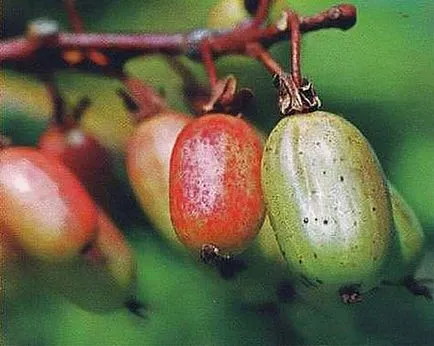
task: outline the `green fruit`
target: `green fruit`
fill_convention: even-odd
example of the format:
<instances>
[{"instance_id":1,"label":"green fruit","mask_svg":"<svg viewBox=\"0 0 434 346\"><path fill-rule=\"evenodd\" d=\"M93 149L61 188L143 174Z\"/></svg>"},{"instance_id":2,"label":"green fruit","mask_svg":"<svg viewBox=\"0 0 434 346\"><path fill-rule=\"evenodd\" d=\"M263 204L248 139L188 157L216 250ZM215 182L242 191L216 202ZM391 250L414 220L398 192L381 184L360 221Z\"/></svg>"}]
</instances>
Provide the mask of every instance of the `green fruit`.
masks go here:
<instances>
[{"instance_id":1,"label":"green fruit","mask_svg":"<svg viewBox=\"0 0 434 346\"><path fill-rule=\"evenodd\" d=\"M214 29L221 29L230 28L235 26L241 23L248 18L250 18L250 16L244 5L244 0L225 0L218 2L215 6L210 9L207 22L208 27Z\"/></svg>"},{"instance_id":2,"label":"green fruit","mask_svg":"<svg viewBox=\"0 0 434 346\"><path fill-rule=\"evenodd\" d=\"M362 292L376 286L389 251L393 233L391 208L387 185L379 161L366 139L352 124L340 117L327 112L315 112L307 115L296 115L282 119L269 136L265 149L262 164L262 180L265 199L271 223L276 234L280 247L290 269L305 286L315 287L330 294L346 287L355 287Z\"/></svg>"},{"instance_id":3,"label":"green fruit","mask_svg":"<svg viewBox=\"0 0 434 346\"><path fill-rule=\"evenodd\" d=\"M269 217L266 217L262 226L258 234L255 239L254 243L260 252L268 261L272 261L277 264L281 264L285 261L279 248L274 232L270 223Z\"/></svg>"},{"instance_id":4,"label":"green fruit","mask_svg":"<svg viewBox=\"0 0 434 346\"><path fill-rule=\"evenodd\" d=\"M390 267L386 273L387 281L398 282L415 273L423 259L425 247L425 236L421 225L415 213L399 193L394 186L389 183L389 188L392 205L393 216L396 233L395 241L393 250L393 256L391 256Z\"/></svg>"}]
</instances>

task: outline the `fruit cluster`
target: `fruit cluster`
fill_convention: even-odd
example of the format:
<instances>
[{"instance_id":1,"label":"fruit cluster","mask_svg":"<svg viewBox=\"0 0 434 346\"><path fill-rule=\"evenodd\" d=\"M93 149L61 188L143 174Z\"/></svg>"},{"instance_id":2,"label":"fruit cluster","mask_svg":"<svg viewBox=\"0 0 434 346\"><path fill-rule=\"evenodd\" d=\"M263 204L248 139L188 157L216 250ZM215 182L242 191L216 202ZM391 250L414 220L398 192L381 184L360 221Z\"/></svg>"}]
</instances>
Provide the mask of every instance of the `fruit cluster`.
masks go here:
<instances>
[{"instance_id":1,"label":"fruit cluster","mask_svg":"<svg viewBox=\"0 0 434 346\"><path fill-rule=\"evenodd\" d=\"M136 271L134 256L123 235L106 213L97 205L78 179L71 168L66 166L60 159L41 149L22 147L11 147L0 150L0 184L2 192L1 239L2 278L6 279L6 290L20 274L31 275L40 280L53 291L63 295L83 308L92 311L108 311L125 306L129 307L134 301L134 286Z\"/></svg>"},{"instance_id":2,"label":"fruit cluster","mask_svg":"<svg viewBox=\"0 0 434 346\"><path fill-rule=\"evenodd\" d=\"M376 155L366 139L352 124L340 116L318 110L320 102L311 84L301 77L299 56L301 28L300 18L290 10L283 15L284 31L290 31L291 49L291 73L287 75L260 44L250 44L244 48L272 71L279 96L278 105L284 117L277 125L264 143L264 135L250 124L241 113L251 94L245 89L237 90L235 77L218 80L207 40L201 46L202 59L209 76L211 88L199 93L189 93L190 102L203 113L196 118L169 108L161 96L143 82L120 71L114 73L126 88L118 91L137 126L125 150L126 166L131 185L146 215L167 240L178 246L182 244L205 261L220 265L229 263L256 241L273 261L285 262L289 275L298 289L341 299L345 303L359 302L362 294L385 282L404 284L415 293L430 297L430 293L413 279L423 255L424 235L415 214L385 177ZM69 115L54 83L49 77L45 81L54 104L53 122L41 137L37 148L3 147L0 152L0 178L2 210L0 222L2 275L12 276L15 270L25 270L41 277L51 287L82 307L94 311L105 311L124 306L135 312L140 305L134 295L136 268L133 254L121 232L108 217L106 204L110 196L110 155L97 140L80 129L79 120L89 101L83 100ZM236 25L250 25L243 22L249 15L245 10ZM102 68L106 61L94 57L92 62ZM258 17L263 15L264 0L257 9ZM62 56L67 63L71 63L71 54ZM211 25L221 30L219 20Z\"/></svg>"}]
</instances>

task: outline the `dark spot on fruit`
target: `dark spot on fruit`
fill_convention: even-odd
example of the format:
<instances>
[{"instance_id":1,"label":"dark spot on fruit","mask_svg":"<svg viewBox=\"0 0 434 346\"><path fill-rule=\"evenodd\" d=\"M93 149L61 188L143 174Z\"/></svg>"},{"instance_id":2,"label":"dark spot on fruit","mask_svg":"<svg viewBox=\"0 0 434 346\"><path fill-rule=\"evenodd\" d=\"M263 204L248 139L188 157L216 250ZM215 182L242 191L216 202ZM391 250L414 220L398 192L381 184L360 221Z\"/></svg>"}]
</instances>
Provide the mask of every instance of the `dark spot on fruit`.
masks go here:
<instances>
[{"instance_id":1,"label":"dark spot on fruit","mask_svg":"<svg viewBox=\"0 0 434 346\"><path fill-rule=\"evenodd\" d=\"M340 176L340 181L343 182L344 181L344 177L342 176Z\"/></svg>"},{"instance_id":2,"label":"dark spot on fruit","mask_svg":"<svg viewBox=\"0 0 434 346\"><path fill-rule=\"evenodd\" d=\"M318 218L313 219L316 221L318 221Z\"/></svg>"},{"instance_id":3,"label":"dark spot on fruit","mask_svg":"<svg viewBox=\"0 0 434 346\"><path fill-rule=\"evenodd\" d=\"M302 264L303 263L302 259L299 259L299 264Z\"/></svg>"},{"instance_id":4,"label":"dark spot on fruit","mask_svg":"<svg viewBox=\"0 0 434 346\"><path fill-rule=\"evenodd\" d=\"M313 255L316 260L318 257L316 253L313 254Z\"/></svg>"},{"instance_id":5,"label":"dark spot on fruit","mask_svg":"<svg viewBox=\"0 0 434 346\"><path fill-rule=\"evenodd\" d=\"M299 151L299 155L303 155L303 151Z\"/></svg>"},{"instance_id":6,"label":"dark spot on fruit","mask_svg":"<svg viewBox=\"0 0 434 346\"><path fill-rule=\"evenodd\" d=\"M357 221L354 221L353 224L355 227L357 225Z\"/></svg>"},{"instance_id":7,"label":"dark spot on fruit","mask_svg":"<svg viewBox=\"0 0 434 346\"><path fill-rule=\"evenodd\" d=\"M318 146L320 145L320 142L318 142L314 143Z\"/></svg>"},{"instance_id":8,"label":"dark spot on fruit","mask_svg":"<svg viewBox=\"0 0 434 346\"><path fill-rule=\"evenodd\" d=\"M326 218L323 222L324 225L327 225L328 224L328 220Z\"/></svg>"},{"instance_id":9,"label":"dark spot on fruit","mask_svg":"<svg viewBox=\"0 0 434 346\"><path fill-rule=\"evenodd\" d=\"M376 208L374 207L372 207L372 211L376 211Z\"/></svg>"},{"instance_id":10,"label":"dark spot on fruit","mask_svg":"<svg viewBox=\"0 0 434 346\"><path fill-rule=\"evenodd\" d=\"M309 221L309 220L306 216L303 220L303 221L306 225Z\"/></svg>"},{"instance_id":11,"label":"dark spot on fruit","mask_svg":"<svg viewBox=\"0 0 434 346\"><path fill-rule=\"evenodd\" d=\"M377 256L374 256L373 259L373 261L377 261L378 257L377 259Z\"/></svg>"},{"instance_id":12,"label":"dark spot on fruit","mask_svg":"<svg viewBox=\"0 0 434 346\"><path fill-rule=\"evenodd\" d=\"M326 171L323 171L322 174L325 175L326 173Z\"/></svg>"}]
</instances>

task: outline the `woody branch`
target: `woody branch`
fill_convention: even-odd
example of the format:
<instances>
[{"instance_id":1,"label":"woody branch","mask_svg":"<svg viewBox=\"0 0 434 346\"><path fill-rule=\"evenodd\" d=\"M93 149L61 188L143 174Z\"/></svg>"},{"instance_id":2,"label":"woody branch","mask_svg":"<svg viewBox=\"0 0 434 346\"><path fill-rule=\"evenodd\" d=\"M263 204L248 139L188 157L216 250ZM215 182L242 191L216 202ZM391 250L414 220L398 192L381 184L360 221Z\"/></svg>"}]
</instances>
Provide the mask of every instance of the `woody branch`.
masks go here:
<instances>
[{"instance_id":1,"label":"woody branch","mask_svg":"<svg viewBox=\"0 0 434 346\"><path fill-rule=\"evenodd\" d=\"M263 18L266 13L270 2L263 0L260 4L259 14L248 23L226 30L197 29L187 33L164 34L152 33L130 34L67 32L59 32L55 30L47 35L40 35L36 32L31 32L24 37L18 37L0 42L0 66L33 72L47 69L76 68L89 71L104 72L109 72L121 67L130 58L141 55L160 54L171 56L184 55L193 60L201 60L201 49L205 42L210 53L213 58L233 54L249 55L250 47L256 44L266 49L275 43L288 39L289 32L287 22L282 20L267 26L263 25ZM344 30L351 28L356 23L356 8L348 4L341 4L315 15L307 17L300 17L300 32L305 33L327 28L338 28ZM110 64L102 65L88 59L83 59L76 63L69 61L67 53L73 51L83 52L94 50L106 55Z\"/></svg>"}]
</instances>

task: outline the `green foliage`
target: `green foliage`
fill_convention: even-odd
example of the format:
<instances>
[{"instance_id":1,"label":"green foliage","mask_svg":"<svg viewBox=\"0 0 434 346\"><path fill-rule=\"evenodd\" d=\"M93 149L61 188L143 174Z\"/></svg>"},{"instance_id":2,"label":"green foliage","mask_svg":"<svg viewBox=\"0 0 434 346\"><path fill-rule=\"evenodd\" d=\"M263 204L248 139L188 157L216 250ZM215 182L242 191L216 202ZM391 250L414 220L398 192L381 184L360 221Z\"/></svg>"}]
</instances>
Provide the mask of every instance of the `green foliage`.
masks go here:
<instances>
[{"instance_id":1,"label":"green foliage","mask_svg":"<svg viewBox=\"0 0 434 346\"><path fill-rule=\"evenodd\" d=\"M276 296L270 283L275 264L264 261L251 249L243 256L256 264L232 281L224 281L213 271L163 242L146 222L140 209L134 201L122 167L123 156L117 152L119 158L120 198L113 216L134 246L139 268L139 298L148 305L147 319L142 320L124 311L100 315L85 312L44 290L43 284L30 277L17 289L18 299L8 292L4 313L7 318L4 330L7 345L158 345L181 344L213 345L272 344L432 344L434 340L434 303L411 295L402 287L387 287L374 293L363 303L353 306L328 306L324 303L300 300L285 304L276 304ZM376 151L388 177L414 209L428 235L428 252L417 276L434 278L434 159L434 79L432 21L434 6L432 1L352 0L358 8L358 24L347 32L329 30L308 34L303 41L303 61L302 72L313 80L326 110L344 115L364 133ZM139 1L77 1L79 10L83 13L87 28L92 31L157 31L172 32L204 26L212 1ZM126 113L119 112L120 103L114 92L118 83L104 77L85 76L68 71L60 73L61 89L66 94L80 95L89 94L94 101L97 109L105 108L104 118L95 111L89 117L88 128L104 138L106 144L111 138L107 133L118 132L112 139L122 144L128 133ZM230 72L238 76L241 86L252 88L256 97L256 111L253 121L268 132L277 122L276 93L267 72L254 61L238 57L226 57L217 62L220 77ZM0 124L17 144L33 145L46 122L39 115L49 116L38 106L31 107L32 99L16 99L11 91L2 105ZM180 97L181 81L160 58L138 58L128 65L128 70L157 87L164 87L170 105L179 109L187 109ZM38 1L8 1L4 3L5 23L13 23L5 34L21 34L28 19L47 15L60 20L64 29L68 28L61 2L52 0ZM298 1L288 2L303 14L311 14L335 4L335 0ZM271 50L282 64L288 64L288 45L282 42ZM203 78L201 65L192 63L193 71ZM23 89L29 82L19 74ZM11 75L8 71L5 76L6 90ZM117 109L113 114L106 110Z\"/></svg>"}]
</instances>

